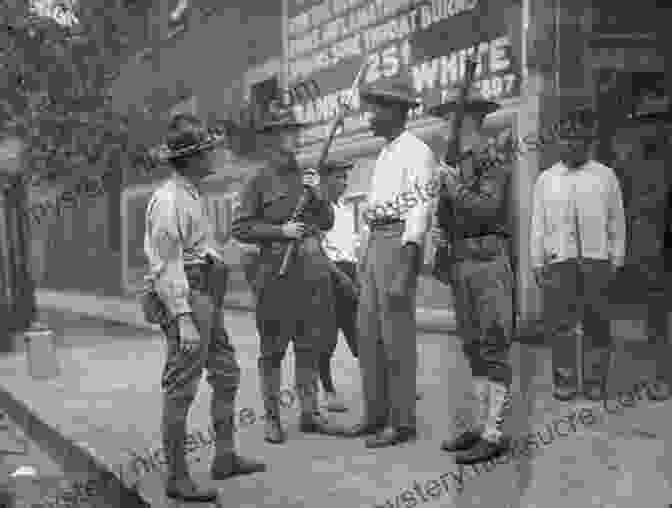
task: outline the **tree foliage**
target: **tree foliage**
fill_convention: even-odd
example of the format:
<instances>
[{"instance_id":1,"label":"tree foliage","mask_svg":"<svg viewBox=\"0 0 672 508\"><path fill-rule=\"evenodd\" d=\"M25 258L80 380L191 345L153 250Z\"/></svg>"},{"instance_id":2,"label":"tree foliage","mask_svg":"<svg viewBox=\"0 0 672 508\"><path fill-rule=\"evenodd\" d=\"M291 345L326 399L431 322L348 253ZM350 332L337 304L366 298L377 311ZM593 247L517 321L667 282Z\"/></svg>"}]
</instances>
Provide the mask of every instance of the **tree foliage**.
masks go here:
<instances>
[{"instance_id":1,"label":"tree foliage","mask_svg":"<svg viewBox=\"0 0 672 508\"><path fill-rule=\"evenodd\" d=\"M33 9L26 1L10 0L0 7L0 130L24 138L26 149L24 158L28 176L35 180L50 179L81 175L95 167L109 166L112 161L132 163L142 157L142 147L133 146L129 137L129 119L112 111L110 86L117 77L121 64L137 49L145 34L144 16L138 16L139 11L111 0L80 0L69 14L67 3L44 0L33 2ZM55 13L61 12L60 16L45 16L45 4ZM69 26L63 19L77 20Z\"/></svg>"}]
</instances>

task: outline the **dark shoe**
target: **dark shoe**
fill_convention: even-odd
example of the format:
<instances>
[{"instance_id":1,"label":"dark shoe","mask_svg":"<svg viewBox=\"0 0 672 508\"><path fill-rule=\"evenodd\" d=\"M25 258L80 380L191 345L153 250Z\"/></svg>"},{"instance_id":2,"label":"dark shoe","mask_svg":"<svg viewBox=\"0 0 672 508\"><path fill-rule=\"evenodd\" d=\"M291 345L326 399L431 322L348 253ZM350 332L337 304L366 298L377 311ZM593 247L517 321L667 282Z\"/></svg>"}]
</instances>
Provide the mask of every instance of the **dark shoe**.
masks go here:
<instances>
[{"instance_id":1,"label":"dark shoe","mask_svg":"<svg viewBox=\"0 0 672 508\"><path fill-rule=\"evenodd\" d=\"M342 428L338 425L331 423L325 416L318 412L311 415L302 415L300 418L299 430L303 433L307 433L329 435L335 436L340 435Z\"/></svg>"},{"instance_id":2,"label":"dark shoe","mask_svg":"<svg viewBox=\"0 0 672 508\"><path fill-rule=\"evenodd\" d=\"M274 444L281 444L285 443L287 439L286 434L284 430L278 417L274 417L267 415L265 424L264 429L264 440L269 443Z\"/></svg>"},{"instance_id":3,"label":"dark shoe","mask_svg":"<svg viewBox=\"0 0 672 508\"><path fill-rule=\"evenodd\" d=\"M441 450L451 453L468 450L475 446L481 439L481 433L474 430L467 430L451 440L446 440L441 443Z\"/></svg>"},{"instance_id":4,"label":"dark shoe","mask_svg":"<svg viewBox=\"0 0 672 508\"><path fill-rule=\"evenodd\" d=\"M265 464L258 461L240 456L235 453L231 453L226 455L216 456L211 467L211 476L213 480L223 480L233 476L251 474L262 472L266 471L267 468Z\"/></svg>"},{"instance_id":5,"label":"dark shoe","mask_svg":"<svg viewBox=\"0 0 672 508\"><path fill-rule=\"evenodd\" d=\"M361 423L354 426L340 426L337 424L329 424L330 435L349 438L355 438L368 436L377 434L379 432L384 429L384 425L361 424Z\"/></svg>"},{"instance_id":6,"label":"dark shoe","mask_svg":"<svg viewBox=\"0 0 672 508\"><path fill-rule=\"evenodd\" d=\"M507 436L503 436L495 442L484 439L480 439L478 443L469 450L458 453L455 458L456 465L469 465L491 461L509 452L511 445L511 438Z\"/></svg>"},{"instance_id":7,"label":"dark shoe","mask_svg":"<svg viewBox=\"0 0 672 508\"><path fill-rule=\"evenodd\" d=\"M563 386L555 386L553 390L553 396L556 400L564 402L568 402L574 400L578 394L578 390L575 388Z\"/></svg>"},{"instance_id":8,"label":"dark shoe","mask_svg":"<svg viewBox=\"0 0 672 508\"><path fill-rule=\"evenodd\" d=\"M189 476L178 477L170 477L166 484L166 496L171 499L175 499L187 502L201 502L205 503L217 501L218 493L216 489L207 489L198 487Z\"/></svg>"},{"instance_id":9,"label":"dark shoe","mask_svg":"<svg viewBox=\"0 0 672 508\"><path fill-rule=\"evenodd\" d=\"M574 371L570 369L557 369L554 375L554 382L553 397L557 400L567 402L575 399L578 394L578 390L576 386L576 379Z\"/></svg>"},{"instance_id":10,"label":"dark shoe","mask_svg":"<svg viewBox=\"0 0 672 508\"><path fill-rule=\"evenodd\" d=\"M417 431L413 428L397 428L387 427L374 436L366 439L365 446L368 448L378 448L398 445L413 440L417 437Z\"/></svg>"},{"instance_id":11,"label":"dark shoe","mask_svg":"<svg viewBox=\"0 0 672 508\"><path fill-rule=\"evenodd\" d=\"M649 399L655 402L660 402L668 400L672 395L672 389L668 383L662 379L658 379L652 383L648 383L646 388L646 392Z\"/></svg>"},{"instance_id":12,"label":"dark shoe","mask_svg":"<svg viewBox=\"0 0 672 508\"><path fill-rule=\"evenodd\" d=\"M604 384L599 380L594 381L584 381L584 394L587 399L591 401L597 402L601 401L606 398L606 394L604 388Z\"/></svg>"}]
</instances>

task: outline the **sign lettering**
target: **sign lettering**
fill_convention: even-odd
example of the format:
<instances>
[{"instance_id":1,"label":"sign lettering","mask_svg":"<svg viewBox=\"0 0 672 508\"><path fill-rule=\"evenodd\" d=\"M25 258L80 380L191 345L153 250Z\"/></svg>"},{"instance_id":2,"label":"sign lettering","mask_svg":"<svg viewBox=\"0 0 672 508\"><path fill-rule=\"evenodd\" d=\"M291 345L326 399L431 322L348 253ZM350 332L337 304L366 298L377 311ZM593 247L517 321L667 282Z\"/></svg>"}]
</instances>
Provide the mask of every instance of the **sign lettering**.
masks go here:
<instances>
[{"instance_id":1,"label":"sign lettering","mask_svg":"<svg viewBox=\"0 0 672 508\"><path fill-rule=\"evenodd\" d=\"M516 52L512 45L501 4L494 0L326 0L321 2L293 0L289 7L288 65L290 82L312 78L318 83L322 95L308 102L294 107L295 114L301 121L319 124L302 134L304 144L322 138L327 132L327 125L337 112L339 100L344 98L363 54L368 54L369 62L365 83L370 83L404 74L411 75L417 92L423 96L438 87L443 93L458 86L464 77L465 60L475 45L472 17L482 15L474 10L482 4L487 4L487 19L481 21L481 27L487 27L477 49L476 85L487 98L497 100L518 96L520 87L518 64L512 57ZM345 120L341 133L348 135L367 126L366 114L360 111L359 99L355 96L352 110ZM413 111L413 117L423 116L423 110Z\"/></svg>"}]
</instances>

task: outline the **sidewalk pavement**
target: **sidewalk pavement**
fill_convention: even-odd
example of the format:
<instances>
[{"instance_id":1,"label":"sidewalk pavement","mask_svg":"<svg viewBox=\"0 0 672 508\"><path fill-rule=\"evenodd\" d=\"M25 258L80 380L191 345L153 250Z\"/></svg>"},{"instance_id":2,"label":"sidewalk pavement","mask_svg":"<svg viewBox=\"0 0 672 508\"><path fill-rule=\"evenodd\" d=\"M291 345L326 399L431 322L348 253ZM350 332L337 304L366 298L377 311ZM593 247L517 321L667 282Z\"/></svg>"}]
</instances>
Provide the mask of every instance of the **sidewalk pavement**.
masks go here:
<instances>
[{"instance_id":1,"label":"sidewalk pavement","mask_svg":"<svg viewBox=\"0 0 672 508\"><path fill-rule=\"evenodd\" d=\"M594 425L565 425L527 460L524 456L478 475L470 468L459 471L450 456L438 450L441 439L446 437L452 418L470 406L468 369L456 337L445 334L419 334L420 370L418 383L425 396L418 404L418 442L376 451L366 450L361 441L299 434L296 425L296 407L282 410L290 439L284 447L263 443L263 425L239 423L238 442L241 453L262 458L269 466L269 472L211 484L221 489L220 506L316 508L436 506L462 508L556 508L577 507L632 508L638 501L641 506L667 506L672 500L672 453L665 449L672 441L672 401L654 404L645 399L617 414L607 414L592 403L559 404L550 397L550 351L515 343L512 351L514 407L508 426L513 435L541 432L579 407L590 408L596 416ZM22 422L25 434L49 453L67 473L105 477L115 506L180 506L164 499L159 471L139 475L129 466L134 453L141 456L160 448L160 375L164 354L163 337L149 330L125 331L101 326L97 336L89 322L85 327L87 338L63 339L57 354L63 371L55 380L34 380L27 375L25 354L19 352L0 359L0 404L15 422ZM257 341L253 321L247 313L227 313L227 325L236 347L242 374L237 407L261 415L256 369ZM345 423L355 423L361 415L361 387L357 364L340 341L334 360L335 381L352 411L333 418ZM651 370L651 360L636 361L624 353L617 358L617 375L610 388L612 395L631 386ZM210 388L204 382L190 414L189 429L207 434ZM207 472L212 450L207 446L193 452L192 471L197 480L209 483ZM65 317L61 334L77 336L78 317ZM284 367L284 387L292 387L293 355L288 354Z\"/></svg>"},{"instance_id":2,"label":"sidewalk pavement","mask_svg":"<svg viewBox=\"0 0 672 508\"><path fill-rule=\"evenodd\" d=\"M121 323L158 332L160 327L146 323L136 300L131 297L107 297L73 291L55 290L41 288L36 291L37 308L47 308L67 312L75 310L78 314L105 320L112 323ZM418 331L422 333L456 333L455 311L451 308L418 307L416 313ZM621 340L636 341L646 341L646 327L642 320L612 320L612 333ZM233 311L253 312L254 308L253 298L249 291L238 291L228 294L225 300L225 310ZM543 343L543 338L533 336L522 339L526 342Z\"/></svg>"}]
</instances>

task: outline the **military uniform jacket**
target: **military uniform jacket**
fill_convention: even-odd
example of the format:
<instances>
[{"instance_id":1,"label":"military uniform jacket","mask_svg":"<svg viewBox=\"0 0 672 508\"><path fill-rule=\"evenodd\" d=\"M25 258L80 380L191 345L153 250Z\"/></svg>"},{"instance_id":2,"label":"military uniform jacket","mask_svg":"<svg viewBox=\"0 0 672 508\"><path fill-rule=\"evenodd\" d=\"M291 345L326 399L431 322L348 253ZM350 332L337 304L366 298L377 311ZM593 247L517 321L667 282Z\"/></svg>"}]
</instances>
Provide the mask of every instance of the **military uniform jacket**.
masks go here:
<instances>
[{"instance_id":1,"label":"military uniform jacket","mask_svg":"<svg viewBox=\"0 0 672 508\"><path fill-rule=\"evenodd\" d=\"M494 250L491 242L481 245L477 239L493 235L503 238L509 237L510 228L507 202L510 180L510 167L490 160L483 156L472 155L462 162L466 165L471 165L470 171L464 172L472 176L465 177L461 170L454 197L448 197L444 194L440 195L437 208L438 225L445 230L452 245L447 252L438 252L439 257L447 257L452 259L468 257L481 258L485 256L479 250ZM466 247L457 252L457 247L464 247L466 243Z\"/></svg>"},{"instance_id":2,"label":"military uniform jacket","mask_svg":"<svg viewBox=\"0 0 672 508\"><path fill-rule=\"evenodd\" d=\"M290 219L303 192L302 175L294 158L282 161L277 155L274 161L251 177L241 193L240 202L234 217L231 234L240 242L258 244L261 249L256 284L259 298L264 301L264 312L280 313L283 318L289 318L295 308L300 307L303 313L307 311L306 305L310 305L316 284L329 284L330 278L329 262L322 248L319 232L331 229L334 223L334 212L328 201L313 195L310 200L301 221L307 224L314 234L300 241L289 266L288 274L282 280L277 277L285 249L290 241L282 236L282 226Z\"/></svg>"}]
</instances>

